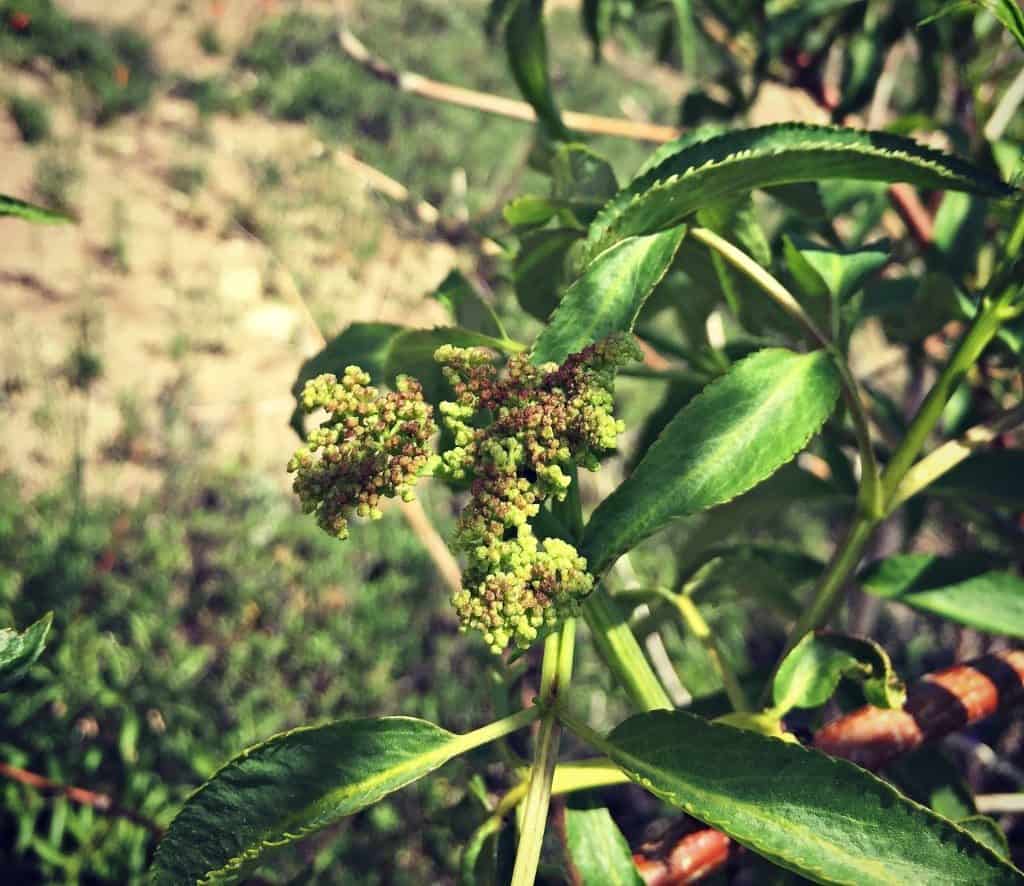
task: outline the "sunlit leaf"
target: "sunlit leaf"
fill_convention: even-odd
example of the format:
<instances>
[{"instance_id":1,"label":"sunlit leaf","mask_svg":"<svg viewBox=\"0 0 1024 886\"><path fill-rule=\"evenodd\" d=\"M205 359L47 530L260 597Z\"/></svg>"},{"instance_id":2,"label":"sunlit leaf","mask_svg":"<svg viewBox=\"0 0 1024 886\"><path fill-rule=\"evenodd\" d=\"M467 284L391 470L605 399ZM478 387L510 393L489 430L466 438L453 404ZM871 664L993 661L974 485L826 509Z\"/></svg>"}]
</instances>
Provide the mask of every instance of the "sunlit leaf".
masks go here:
<instances>
[{"instance_id":1,"label":"sunlit leaf","mask_svg":"<svg viewBox=\"0 0 1024 886\"><path fill-rule=\"evenodd\" d=\"M907 799L891 786L854 765L793 744L720 725L714 725L683 711L658 711L632 717L612 731L599 747L635 781L663 800L718 829L766 858L815 882L883 886L906 882L923 886L978 886L1017 883L1024 879L1016 869L957 826Z\"/></svg>"},{"instance_id":2,"label":"sunlit leaf","mask_svg":"<svg viewBox=\"0 0 1024 886\"><path fill-rule=\"evenodd\" d=\"M598 573L642 539L662 528L672 519L726 502L759 484L796 455L817 432L834 407L838 394L838 376L830 357L823 352L799 354L782 349L764 349L736 364L677 414L632 473L595 511L585 531L584 552L592 570Z\"/></svg>"}]
</instances>

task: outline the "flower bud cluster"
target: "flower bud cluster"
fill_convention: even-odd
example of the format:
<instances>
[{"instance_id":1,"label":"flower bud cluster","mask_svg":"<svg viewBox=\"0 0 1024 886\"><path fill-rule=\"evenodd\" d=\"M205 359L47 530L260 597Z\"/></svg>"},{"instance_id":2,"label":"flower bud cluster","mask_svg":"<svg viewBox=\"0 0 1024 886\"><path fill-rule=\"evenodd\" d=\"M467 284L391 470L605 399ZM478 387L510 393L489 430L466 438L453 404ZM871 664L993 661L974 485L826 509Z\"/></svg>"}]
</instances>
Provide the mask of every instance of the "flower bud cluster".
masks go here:
<instances>
[{"instance_id":1,"label":"flower bud cluster","mask_svg":"<svg viewBox=\"0 0 1024 886\"><path fill-rule=\"evenodd\" d=\"M594 471L603 455L614 449L623 425L612 416L614 375L618 367L640 355L630 336L616 336L593 345L557 364L533 366L525 356L512 357L502 378L485 349L444 346L434 354L455 391L456 400L440 404L444 420L454 435L454 447L442 456L442 471L455 480L472 478L471 497L459 520L454 547L468 558L461 588L452 598L464 628L478 628L496 653L513 643L526 649L542 630L575 613L580 599L594 587L585 559L567 542L552 538L539 542L530 523L547 499L564 500L571 481L566 471L576 464Z\"/></svg>"},{"instance_id":2,"label":"flower bud cluster","mask_svg":"<svg viewBox=\"0 0 1024 886\"><path fill-rule=\"evenodd\" d=\"M397 497L411 501L413 486L431 456L429 442L437 430L431 406L424 401L420 383L400 375L394 392L383 393L369 385L370 377L357 366L348 366L340 382L334 374L324 374L306 382L300 403L307 414L323 408L328 414L323 423L308 434L306 445L298 449L288 464L288 471L295 474L293 487L306 513L315 513L320 527L340 540L348 537L347 517L352 514L373 519L383 516L379 506L381 497Z\"/></svg>"}]
</instances>

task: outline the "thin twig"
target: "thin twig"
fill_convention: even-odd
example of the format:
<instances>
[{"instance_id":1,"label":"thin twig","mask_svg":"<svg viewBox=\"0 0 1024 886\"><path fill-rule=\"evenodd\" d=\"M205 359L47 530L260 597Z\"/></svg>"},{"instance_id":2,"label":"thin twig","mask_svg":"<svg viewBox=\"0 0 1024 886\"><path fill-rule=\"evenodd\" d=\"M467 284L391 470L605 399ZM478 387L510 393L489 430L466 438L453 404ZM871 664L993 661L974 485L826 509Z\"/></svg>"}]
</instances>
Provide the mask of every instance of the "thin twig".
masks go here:
<instances>
[{"instance_id":1,"label":"thin twig","mask_svg":"<svg viewBox=\"0 0 1024 886\"><path fill-rule=\"evenodd\" d=\"M62 796L77 804L90 807L104 814L124 819L144 827L156 836L161 837L165 831L157 823L136 811L124 808L115 802L110 795L75 786L59 783L33 772L4 763L0 763L0 775L29 787L47 796Z\"/></svg>"},{"instance_id":2,"label":"thin twig","mask_svg":"<svg viewBox=\"0 0 1024 886\"><path fill-rule=\"evenodd\" d=\"M526 122L536 122L536 115L532 107L526 102L462 87L429 78L414 72L400 71L371 52L348 28L340 25L337 32L339 44L344 53L374 77L402 92L437 101ZM654 143L663 143L678 137L681 131L675 127L579 112L568 110L561 113L567 127L588 134L613 136Z\"/></svg>"}]
</instances>

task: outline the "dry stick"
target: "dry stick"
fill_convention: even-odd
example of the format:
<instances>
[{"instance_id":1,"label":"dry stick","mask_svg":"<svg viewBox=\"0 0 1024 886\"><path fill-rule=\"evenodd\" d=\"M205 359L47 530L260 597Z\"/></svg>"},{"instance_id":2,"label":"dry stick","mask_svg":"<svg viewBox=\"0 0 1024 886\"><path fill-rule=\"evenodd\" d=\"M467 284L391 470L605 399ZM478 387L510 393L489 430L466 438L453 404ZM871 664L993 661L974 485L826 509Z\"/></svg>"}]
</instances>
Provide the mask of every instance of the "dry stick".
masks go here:
<instances>
[{"instance_id":1,"label":"dry stick","mask_svg":"<svg viewBox=\"0 0 1024 886\"><path fill-rule=\"evenodd\" d=\"M375 55L347 28L341 25L338 29L338 41L343 52L373 76L403 92L417 96L527 122L536 122L536 115L532 107L526 102L469 89L431 79L417 73L399 70ZM583 133L614 136L655 143L667 142L679 136L680 130L675 127L564 110L562 117L567 127Z\"/></svg>"},{"instance_id":2,"label":"dry stick","mask_svg":"<svg viewBox=\"0 0 1024 886\"><path fill-rule=\"evenodd\" d=\"M813 746L831 755L849 760L869 769L881 768L900 755L970 725L1024 698L1024 650L1009 650L990 654L925 676L910 686L906 703L901 710L889 710L868 706L838 718L821 728L814 736ZM702 828L683 837L645 846L634 855L634 861L647 886L677 886L695 882L719 869L728 859L731 840L713 829Z\"/></svg>"},{"instance_id":3,"label":"dry stick","mask_svg":"<svg viewBox=\"0 0 1024 886\"><path fill-rule=\"evenodd\" d=\"M135 811L121 807L109 795L74 786L58 783L38 774L4 763L0 763L0 775L34 789L45 795L52 796L62 796L77 804L87 806L107 815L122 818L144 827L159 838L163 835L163 829L154 821Z\"/></svg>"}]
</instances>

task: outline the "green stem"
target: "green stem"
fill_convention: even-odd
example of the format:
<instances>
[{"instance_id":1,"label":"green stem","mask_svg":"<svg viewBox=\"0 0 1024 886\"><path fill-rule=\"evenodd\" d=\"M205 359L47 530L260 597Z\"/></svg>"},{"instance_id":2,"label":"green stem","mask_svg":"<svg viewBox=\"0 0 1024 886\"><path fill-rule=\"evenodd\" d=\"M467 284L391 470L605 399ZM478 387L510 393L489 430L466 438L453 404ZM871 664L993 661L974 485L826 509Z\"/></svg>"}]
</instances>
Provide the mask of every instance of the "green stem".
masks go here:
<instances>
[{"instance_id":1,"label":"green stem","mask_svg":"<svg viewBox=\"0 0 1024 886\"><path fill-rule=\"evenodd\" d=\"M511 882L512 886L530 886L534 883L540 858L560 740L560 726L555 713L559 697L567 688L570 680L574 655L575 619L566 620L558 631L548 636L545 642L539 704L544 709L524 804L522 828Z\"/></svg>"},{"instance_id":2,"label":"green stem","mask_svg":"<svg viewBox=\"0 0 1024 886\"><path fill-rule=\"evenodd\" d=\"M939 420L948 401L970 369L974 365L1007 317L1009 302L1014 294L1012 286L1000 298L983 300L974 321L925 399L902 440L888 463L882 479L883 501L888 512L896 490L916 459Z\"/></svg>"},{"instance_id":3,"label":"green stem","mask_svg":"<svg viewBox=\"0 0 1024 886\"><path fill-rule=\"evenodd\" d=\"M816 629L826 621L849 576L859 562L865 547L877 523L877 519L859 513L854 519L843 540L837 547L815 591L811 605L803 614L791 630L780 660L786 656L809 631Z\"/></svg>"},{"instance_id":4,"label":"green stem","mask_svg":"<svg viewBox=\"0 0 1024 886\"><path fill-rule=\"evenodd\" d=\"M598 651L634 704L642 711L673 708L672 702L652 669L619 607L602 586L598 586L584 601L583 611Z\"/></svg>"},{"instance_id":5,"label":"green stem","mask_svg":"<svg viewBox=\"0 0 1024 886\"><path fill-rule=\"evenodd\" d=\"M864 409L859 385L849 369L844 355L827 334L821 330L795 297L778 279L735 245L707 228L690 228L689 235L713 250L756 284L813 339L832 356L840 376L842 393L854 427L861 463L860 501L862 509L872 516L881 516L883 499L878 466L871 441L869 420Z\"/></svg>"},{"instance_id":6,"label":"green stem","mask_svg":"<svg viewBox=\"0 0 1024 886\"><path fill-rule=\"evenodd\" d=\"M457 743L460 748L460 754L496 740L521 729L538 719L542 713L542 708L534 706L522 710L465 734L458 736Z\"/></svg>"},{"instance_id":7,"label":"green stem","mask_svg":"<svg viewBox=\"0 0 1024 886\"><path fill-rule=\"evenodd\" d=\"M738 712L748 712L752 710L750 703L735 673L725 660L717 641L710 627L691 598L683 593L674 594L666 590L664 596L674 606L686 626L702 644L708 657L721 680L726 693L734 710Z\"/></svg>"},{"instance_id":8,"label":"green stem","mask_svg":"<svg viewBox=\"0 0 1024 886\"><path fill-rule=\"evenodd\" d=\"M1024 422L1024 404L1019 406L990 421L974 426L957 439L948 441L921 459L909 469L895 489L888 502L888 511L892 511L908 499L933 483L936 479L949 471L979 448L993 441L1000 435Z\"/></svg>"}]
</instances>

